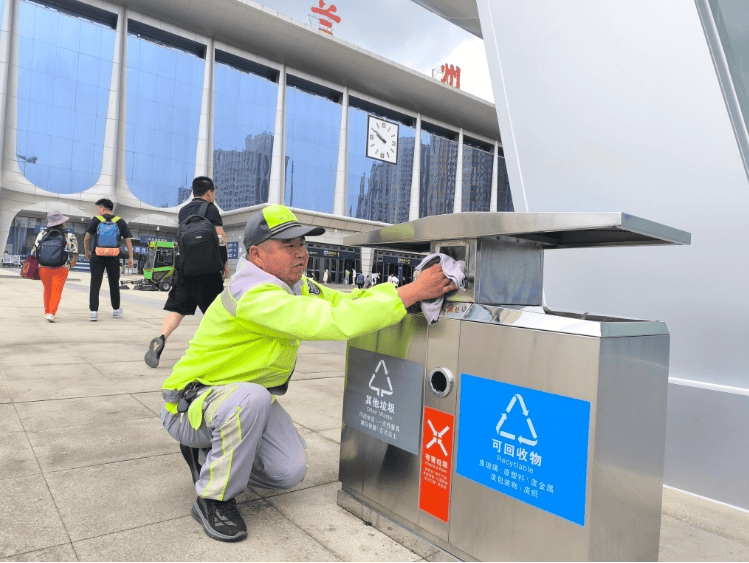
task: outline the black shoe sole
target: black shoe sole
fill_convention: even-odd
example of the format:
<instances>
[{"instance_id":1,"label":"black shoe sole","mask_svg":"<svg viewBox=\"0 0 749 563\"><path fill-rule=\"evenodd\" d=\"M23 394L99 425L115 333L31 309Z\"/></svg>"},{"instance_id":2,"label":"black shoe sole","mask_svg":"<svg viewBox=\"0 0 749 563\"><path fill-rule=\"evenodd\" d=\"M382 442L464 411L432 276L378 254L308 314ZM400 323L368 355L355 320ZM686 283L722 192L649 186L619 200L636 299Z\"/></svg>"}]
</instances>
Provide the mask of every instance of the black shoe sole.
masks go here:
<instances>
[{"instance_id":1,"label":"black shoe sole","mask_svg":"<svg viewBox=\"0 0 749 563\"><path fill-rule=\"evenodd\" d=\"M241 532L234 536L228 536L220 533L211 528L203 517L201 512L197 505L198 501L196 500L192 506L191 513L192 517L202 526L206 534L211 538L219 541L232 542L240 541L246 538L247 532L245 531Z\"/></svg>"},{"instance_id":2,"label":"black shoe sole","mask_svg":"<svg viewBox=\"0 0 749 563\"><path fill-rule=\"evenodd\" d=\"M160 355L166 343L160 338L154 338L149 345L149 349L144 358L146 363L149 367L154 368L158 367L160 359Z\"/></svg>"}]
</instances>

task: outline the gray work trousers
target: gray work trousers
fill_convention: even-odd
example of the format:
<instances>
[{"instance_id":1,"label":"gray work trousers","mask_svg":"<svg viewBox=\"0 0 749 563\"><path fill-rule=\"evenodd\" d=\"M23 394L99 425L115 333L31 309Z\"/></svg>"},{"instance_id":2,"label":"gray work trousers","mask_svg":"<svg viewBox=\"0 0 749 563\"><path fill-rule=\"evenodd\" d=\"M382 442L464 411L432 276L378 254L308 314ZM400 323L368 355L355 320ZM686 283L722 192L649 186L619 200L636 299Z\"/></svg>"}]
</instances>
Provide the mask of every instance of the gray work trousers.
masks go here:
<instances>
[{"instance_id":1,"label":"gray work trousers","mask_svg":"<svg viewBox=\"0 0 749 563\"><path fill-rule=\"evenodd\" d=\"M289 489L303 480L307 467L306 443L296 430L289 415L264 387L253 383L240 383L212 387L203 405L203 422L196 431L189 423L187 413L183 416L171 414L163 408L161 414L162 423L169 434L183 445L208 451L195 487L199 497L217 500L229 500L244 492L247 486L271 489Z\"/></svg>"}]
</instances>

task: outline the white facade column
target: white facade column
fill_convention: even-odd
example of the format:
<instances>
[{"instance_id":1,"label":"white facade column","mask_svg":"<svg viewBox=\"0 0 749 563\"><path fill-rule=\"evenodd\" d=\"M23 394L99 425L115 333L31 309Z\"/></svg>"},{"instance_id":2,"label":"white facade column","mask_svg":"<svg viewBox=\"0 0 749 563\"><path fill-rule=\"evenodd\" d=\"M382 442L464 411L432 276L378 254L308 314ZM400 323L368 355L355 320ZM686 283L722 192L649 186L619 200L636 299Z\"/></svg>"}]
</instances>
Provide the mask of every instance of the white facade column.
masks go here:
<instances>
[{"instance_id":1,"label":"white facade column","mask_svg":"<svg viewBox=\"0 0 749 563\"><path fill-rule=\"evenodd\" d=\"M374 265L374 250L376 249L365 247L360 248L361 256L361 273L365 276L372 273ZM357 274L359 273L357 270Z\"/></svg>"},{"instance_id":2,"label":"white facade column","mask_svg":"<svg viewBox=\"0 0 749 563\"><path fill-rule=\"evenodd\" d=\"M456 169L454 204L453 213L460 213L462 210L462 187L463 165L463 142L464 137L463 132L463 128L460 128L459 132L458 149Z\"/></svg>"},{"instance_id":3,"label":"white facade column","mask_svg":"<svg viewBox=\"0 0 749 563\"><path fill-rule=\"evenodd\" d=\"M274 131L274 140L272 154L269 188L268 203L273 204L282 204L284 200L285 172L285 115L286 65L282 65L279 73L277 99L276 116Z\"/></svg>"},{"instance_id":4,"label":"white facade column","mask_svg":"<svg viewBox=\"0 0 749 563\"><path fill-rule=\"evenodd\" d=\"M117 11L117 26L115 32L115 37L109 95L102 153L102 166L99 178L95 185L88 191L96 196L103 196L114 199L118 159L118 143L120 124L119 120L121 104L121 92L126 78L125 61L127 42L127 16L125 8L119 7Z\"/></svg>"},{"instance_id":5,"label":"white facade column","mask_svg":"<svg viewBox=\"0 0 749 563\"><path fill-rule=\"evenodd\" d=\"M349 88L345 86L343 90L341 122L339 136L339 143L336 178L334 199L333 214L342 216L346 215L347 181L348 159L348 130Z\"/></svg>"},{"instance_id":6,"label":"white facade column","mask_svg":"<svg viewBox=\"0 0 749 563\"><path fill-rule=\"evenodd\" d=\"M0 126L5 131L6 106L8 99L8 93L9 75L11 63L11 44L14 15L14 7L17 2L6 1L3 12L2 29L0 39ZM2 160L4 140L4 135L0 135L0 165L2 164Z\"/></svg>"},{"instance_id":7,"label":"white facade column","mask_svg":"<svg viewBox=\"0 0 749 563\"><path fill-rule=\"evenodd\" d=\"M494 146L494 150L492 170L491 193L490 206L489 211L496 213L498 204L498 171L499 145L498 141L495 141Z\"/></svg>"},{"instance_id":8,"label":"white facade column","mask_svg":"<svg viewBox=\"0 0 749 563\"><path fill-rule=\"evenodd\" d=\"M212 118L213 112L213 82L214 38L208 38L206 45L203 85L196 152L195 177L202 176L209 176L212 165L211 151L212 141L213 122Z\"/></svg>"},{"instance_id":9,"label":"white facade column","mask_svg":"<svg viewBox=\"0 0 749 563\"><path fill-rule=\"evenodd\" d=\"M409 214L409 222L419 218L420 208L420 190L421 138L421 115L419 112L416 119L415 138L411 188Z\"/></svg>"},{"instance_id":10,"label":"white facade column","mask_svg":"<svg viewBox=\"0 0 749 563\"><path fill-rule=\"evenodd\" d=\"M14 9L18 2L7 0L5 4L2 29L3 36L0 45L3 55L2 60L6 65L4 91L5 97L3 105L4 111L2 116L4 137L2 167L3 187L7 189L12 185L12 189L32 194L36 192L36 188L25 177L20 168L17 158L17 134L18 124L17 97L19 77L18 57L19 43L19 35L12 31L18 28L18 11ZM6 37L8 42L6 48Z\"/></svg>"},{"instance_id":11,"label":"white facade column","mask_svg":"<svg viewBox=\"0 0 749 563\"><path fill-rule=\"evenodd\" d=\"M116 191L127 196L132 196L128 189L126 176L127 126L127 54L128 50L127 31L127 22L130 10L122 9L118 16L118 34L122 31L123 37L121 52L121 64L119 70L120 81L118 90L113 93L119 96L119 111L117 115L118 124L116 128L116 135L117 141L115 145L116 154L115 175L115 181ZM140 201L133 201L134 207L140 207ZM108 126L107 133L112 128Z\"/></svg>"}]
</instances>

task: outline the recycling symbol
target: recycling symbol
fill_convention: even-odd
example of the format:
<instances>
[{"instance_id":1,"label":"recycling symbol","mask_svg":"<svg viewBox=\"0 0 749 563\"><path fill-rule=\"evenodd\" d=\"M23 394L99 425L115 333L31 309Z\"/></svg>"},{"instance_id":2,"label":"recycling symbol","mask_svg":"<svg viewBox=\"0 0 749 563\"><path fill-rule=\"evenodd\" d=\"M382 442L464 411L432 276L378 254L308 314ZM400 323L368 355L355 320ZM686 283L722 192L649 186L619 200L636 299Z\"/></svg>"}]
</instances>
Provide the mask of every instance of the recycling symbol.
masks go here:
<instances>
[{"instance_id":1,"label":"recycling symbol","mask_svg":"<svg viewBox=\"0 0 749 563\"><path fill-rule=\"evenodd\" d=\"M520 394L515 394L511 399L500 419L496 427L496 430L499 435L510 440L516 440L520 443L535 447L538 442L538 437L537 435L528 411ZM526 420L532 439L529 439L523 436L516 437L515 435L501 430L509 415L516 403L518 403Z\"/></svg>"},{"instance_id":2,"label":"recycling symbol","mask_svg":"<svg viewBox=\"0 0 749 563\"><path fill-rule=\"evenodd\" d=\"M393 389L384 360L380 360L375 371L372 376L369 382L369 388L375 391L379 397L383 397L387 395L393 395ZM387 384L389 388L388 391L382 388L376 387L373 384L380 370L381 367L386 377Z\"/></svg>"}]
</instances>

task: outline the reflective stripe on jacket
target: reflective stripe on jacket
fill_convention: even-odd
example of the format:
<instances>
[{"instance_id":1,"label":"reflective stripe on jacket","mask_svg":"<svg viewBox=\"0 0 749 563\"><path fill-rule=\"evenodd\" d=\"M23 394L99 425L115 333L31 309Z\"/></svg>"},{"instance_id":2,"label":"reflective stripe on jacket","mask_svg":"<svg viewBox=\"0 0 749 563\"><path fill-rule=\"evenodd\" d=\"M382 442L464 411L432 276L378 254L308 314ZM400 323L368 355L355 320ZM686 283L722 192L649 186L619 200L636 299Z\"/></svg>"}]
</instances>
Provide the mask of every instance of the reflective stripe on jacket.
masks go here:
<instances>
[{"instance_id":1,"label":"reflective stripe on jacket","mask_svg":"<svg viewBox=\"0 0 749 563\"><path fill-rule=\"evenodd\" d=\"M164 382L163 392L168 412L176 413L177 392L195 380L207 386L224 385L239 382L253 382L268 388L283 385L293 372L301 340L345 340L380 329L400 321L407 312L395 288L389 283L365 291L355 290L350 293L339 292L319 285L305 277L292 287L262 270L244 258L240 258L237 269L228 286L207 310L185 354L175 366L171 376ZM202 419L199 406L204 398L203 394L192 403L189 414L191 422L196 429Z\"/></svg>"}]
</instances>

